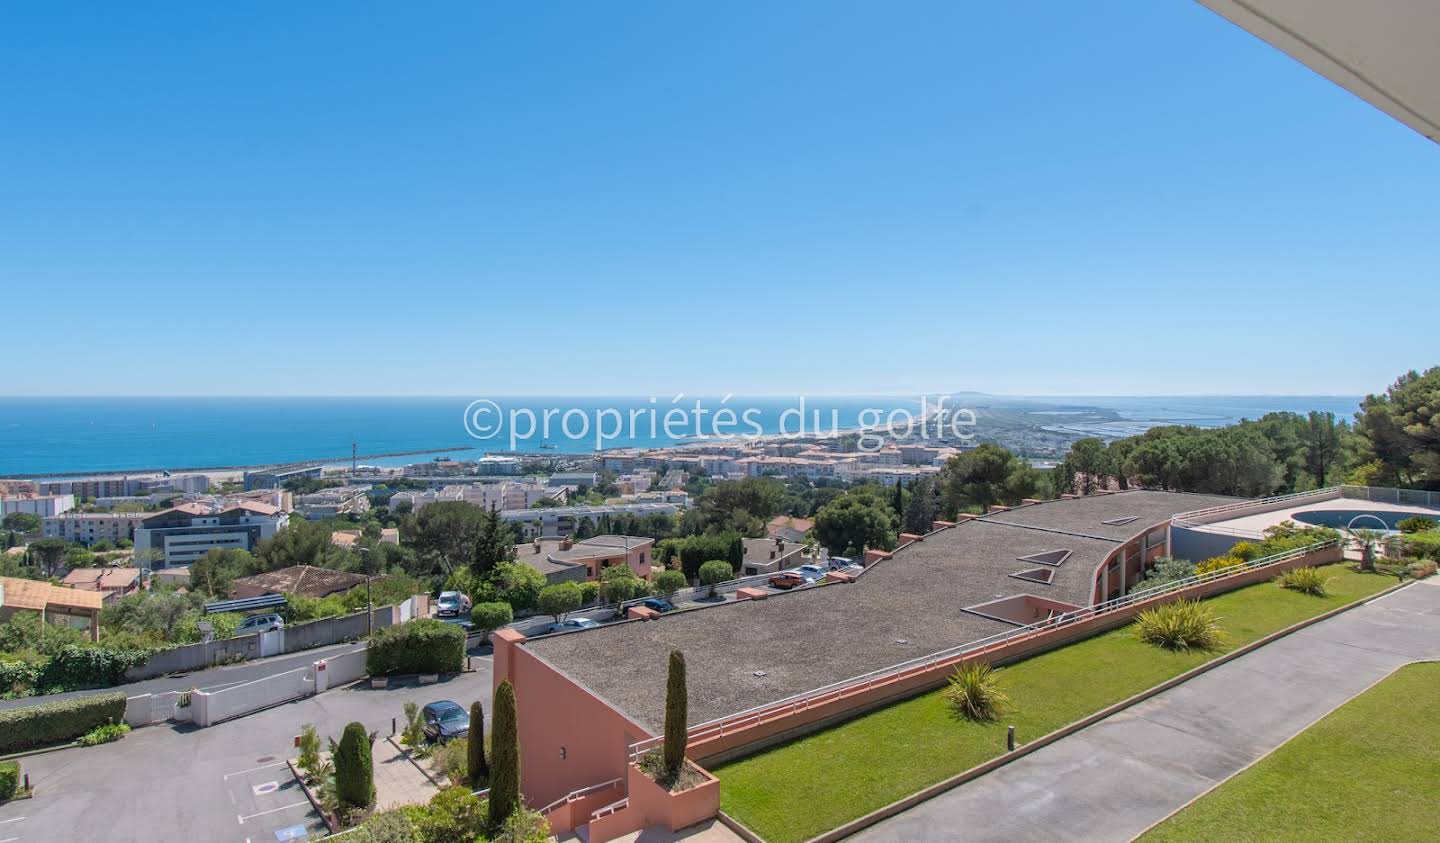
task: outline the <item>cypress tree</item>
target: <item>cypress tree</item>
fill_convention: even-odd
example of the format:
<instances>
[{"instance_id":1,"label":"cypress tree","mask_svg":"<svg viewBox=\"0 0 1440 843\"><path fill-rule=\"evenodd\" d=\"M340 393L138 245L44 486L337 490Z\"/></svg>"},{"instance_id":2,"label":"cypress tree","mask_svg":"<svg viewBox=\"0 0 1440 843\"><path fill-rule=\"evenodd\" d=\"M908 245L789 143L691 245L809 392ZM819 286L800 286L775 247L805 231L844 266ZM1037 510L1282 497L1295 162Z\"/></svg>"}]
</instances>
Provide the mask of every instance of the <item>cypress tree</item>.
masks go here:
<instances>
[{"instance_id":1,"label":"cypress tree","mask_svg":"<svg viewBox=\"0 0 1440 843\"><path fill-rule=\"evenodd\" d=\"M904 501L903 480L897 478L894 491L892 506L898 522L903 519L904 511ZM901 528L903 530L903 523Z\"/></svg>"},{"instance_id":2,"label":"cypress tree","mask_svg":"<svg viewBox=\"0 0 1440 843\"><path fill-rule=\"evenodd\" d=\"M515 692L510 680L504 680L496 690L493 705L491 774L489 800L489 818L493 832L497 833L519 805L520 793L520 759Z\"/></svg>"},{"instance_id":3,"label":"cypress tree","mask_svg":"<svg viewBox=\"0 0 1440 843\"><path fill-rule=\"evenodd\" d=\"M664 732L664 765L666 773L672 780L678 777L684 762L687 747L688 715L688 700L685 659L679 650L672 650L669 661Z\"/></svg>"},{"instance_id":4,"label":"cypress tree","mask_svg":"<svg viewBox=\"0 0 1440 843\"><path fill-rule=\"evenodd\" d=\"M470 723L467 741L467 771L471 791L480 789L488 780L489 776L484 747L484 732L483 707L481 702L477 700L472 703L470 711Z\"/></svg>"},{"instance_id":5,"label":"cypress tree","mask_svg":"<svg viewBox=\"0 0 1440 843\"><path fill-rule=\"evenodd\" d=\"M369 735L361 722L351 722L345 728L334 754L336 793L340 803L345 806L366 807L374 802L373 761Z\"/></svg>"}]
</instances>

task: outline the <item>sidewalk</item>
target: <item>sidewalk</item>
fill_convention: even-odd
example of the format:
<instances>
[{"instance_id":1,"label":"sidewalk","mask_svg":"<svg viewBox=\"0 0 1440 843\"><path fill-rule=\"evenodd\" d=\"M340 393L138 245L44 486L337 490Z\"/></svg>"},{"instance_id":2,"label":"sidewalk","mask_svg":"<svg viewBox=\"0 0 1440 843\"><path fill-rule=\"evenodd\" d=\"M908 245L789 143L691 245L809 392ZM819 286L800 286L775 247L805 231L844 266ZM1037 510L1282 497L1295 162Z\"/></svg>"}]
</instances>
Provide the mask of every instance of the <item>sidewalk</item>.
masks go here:
<instances>
[{"instance_id":1,"label":"sidewalk","mask_svg":"<svg viewBox=\"0 0 1440 843\"><path fill-rule=\"evenodd\" d=\"M850 839L871 842L925 840L1004 841L1035 839L1102 841L1128 841L1208 789L1235 774L1402 665L1419 660L1440 659L1440 577L1432 577L1276 641L883 822Z\"/></svg>"}]
</instances>

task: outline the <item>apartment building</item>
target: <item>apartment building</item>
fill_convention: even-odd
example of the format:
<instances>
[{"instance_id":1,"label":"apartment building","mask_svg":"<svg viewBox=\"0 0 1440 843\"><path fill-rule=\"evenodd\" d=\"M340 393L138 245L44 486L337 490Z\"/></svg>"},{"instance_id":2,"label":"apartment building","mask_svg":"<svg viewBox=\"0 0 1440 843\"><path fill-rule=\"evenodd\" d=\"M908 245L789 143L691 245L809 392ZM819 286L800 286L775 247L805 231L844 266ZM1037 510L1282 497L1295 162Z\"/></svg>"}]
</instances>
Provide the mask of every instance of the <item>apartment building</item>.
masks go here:
<instances>
[{"instance_id":1,"label":"apartment building","mask_svg":"<svg viewBox=\"0 0 1440 843\"><path fill-rule=\"evenodd\" d=\"M364 513L370 509L370 502L368 496L370 486L345 486L321 490L317 492L299 495L294 499L296 510L307 519L323 519L351 513Z\"/></svg>"},{"instance_id":2,"label":"apartment building","mask_svg":"<svg viewBox=\"0 0 1440 843\"><path fill-rule=\"evenodd\" d=\"M166 511L149 515L133 533L137 558L148 551L157 553L156 568L190 564L212 549L252 550L260 541L271 537L288 524L288 514L275 507L247 501L215 505L193 502L182 504Z\"/></svg>"},{"instance_id":3,"label":"apartment building","mask_svg":"<svg viewBox=\"0 0 1440 843\"><path fill-rule=\"evenodd\" d=\"M0 518L13 513L23 513L35 515L41 518L56 516L72 510L76 504L74 494L37 495L26 495L0 498Z\"/></svg>"},{"instance_id":4,"label":"apartment building","mask_svg":"<svg viewBox=\"0 0 1440 843\"><path fill-rule=\"evenodd\" d=\"M575 506L505 510L500 512L501 518L508 522L522 539L530 540L538 536L561 536L574 534L585 519L598 528L606 516L631 515L642 517L655 514L674 515L680 510L677 505L660 502L646 502L630 504L612 504L592 506Z\"/></svg>"},{"instance_id":5,"label":"apartment building","mask_svg":"<svg viewBox=\"0 0 1440 843\"><path fill-rule=\"evenodd\" d=\"M150 513L80 513L70 512L43 518L43 529L45 538L57 538L69 542L76 542L87 546L100 541L114 542L133 539L136 531Z\"/></svg>"},{"instance_id":6,"label":"apartment building","mask_svg":"<svg viewBox=\"0 0 1440 843\"><path fill-rule=\"evenodd\" d=\"M256 471L244 473L244 491L250 491L260 489L274 489L282 487L288 481L304 478L312 478L317 480L323 478L323 465L314 465L294 468Z\"/></svg>"},{"instance_id":7,"label":"apartment building","mask_svg":"<svg viewBox=\"0 0 1440 843\"><path fill-rule=\"evenodd\" d=\"M544 574L550 584L570 581L583 582L597 579L605 568L617 565L627 565L641 578L648 579L651 573L654 539L643 537L612 535L602 535L583 540L575 541L568 538L537 538L516 546L516 562L532 567Z\"/></svg>"}]
</instances>

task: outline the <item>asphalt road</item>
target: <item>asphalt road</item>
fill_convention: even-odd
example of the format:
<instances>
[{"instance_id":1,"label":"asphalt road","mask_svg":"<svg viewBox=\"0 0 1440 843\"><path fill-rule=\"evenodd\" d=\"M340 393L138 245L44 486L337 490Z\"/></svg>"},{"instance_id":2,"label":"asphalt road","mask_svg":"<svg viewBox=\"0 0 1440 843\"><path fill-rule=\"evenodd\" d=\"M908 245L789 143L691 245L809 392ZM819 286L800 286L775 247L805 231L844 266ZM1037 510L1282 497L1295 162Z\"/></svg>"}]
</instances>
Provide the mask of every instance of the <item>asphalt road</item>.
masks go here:
<instances>
[{"instance_id":1,"label":"asphalt road","mask_svg":"<svg viewBox=\"0 0 1440 843\"><path fill-rule=\"evenodd\" d=\"M338 737L346 723L357 719L382 737L391 733L391 718L403 718L403 704L451 699L467 707L474 699L491 699L491 662L489 654L472 657L475 670L434 685L373 690L365 683L358 683L200 730L186 723L139 728L118 742L90 748L74 748L26 757L20 761L36 790L36 797L0 805L0 841L8 843L104 841L276 843L294 839L303 840L323 826L284 762L296 753L292 743L305 723L314 723L323 735Z\"/></svg>"}]
</instances>

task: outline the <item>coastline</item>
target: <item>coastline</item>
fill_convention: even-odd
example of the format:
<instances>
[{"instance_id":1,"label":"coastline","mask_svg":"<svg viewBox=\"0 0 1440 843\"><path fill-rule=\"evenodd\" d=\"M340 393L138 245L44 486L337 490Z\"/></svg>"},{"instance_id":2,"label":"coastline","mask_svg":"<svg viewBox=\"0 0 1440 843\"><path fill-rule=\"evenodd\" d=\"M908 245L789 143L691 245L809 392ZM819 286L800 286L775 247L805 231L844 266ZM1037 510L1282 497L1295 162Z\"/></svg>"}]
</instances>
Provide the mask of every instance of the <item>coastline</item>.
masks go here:
<instances>
[{"instance_id":1,"label":"coastline","mask_svg":"<svg viewBox=\"0 0 1440 843\"><path fill-rule=\"evenodd\" d=\"M75 477L119 477L168 473L229 473L262 470L269 470L308 466L319 464L325 465L347 463L353 458L348 455L289 461L278 463L262 463L243 465L229 465L186 467L155 467L74 472L22 473L0 475L0 479L11 480L37 480L60 479ZM354 455L354 460L379 459L476 450L472 444L451 447L431 448L380 453Z\"/></svg>"}]
</instances>

